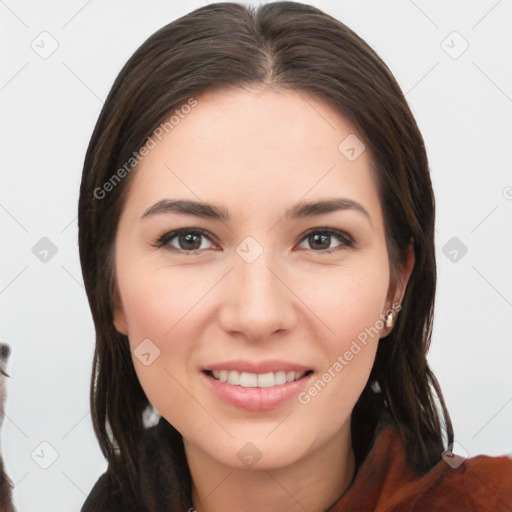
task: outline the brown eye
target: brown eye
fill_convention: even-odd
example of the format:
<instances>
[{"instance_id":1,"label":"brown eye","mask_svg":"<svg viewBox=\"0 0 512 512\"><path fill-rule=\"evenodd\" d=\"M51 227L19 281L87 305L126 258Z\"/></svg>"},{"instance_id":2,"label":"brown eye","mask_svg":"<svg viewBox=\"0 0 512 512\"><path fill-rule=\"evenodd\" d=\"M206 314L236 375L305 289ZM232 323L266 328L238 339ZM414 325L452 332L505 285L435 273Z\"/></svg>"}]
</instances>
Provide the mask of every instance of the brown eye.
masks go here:
<instances>
[{"instance_id":1,"label":"brown eye","mask_svg":"<svg viewBox=\"0 0 512 512\"><path fill-rule=\"evenodd\" d=\"M308 237L308 241L313 249L317 249L324 250L329 249L331 239L330 235L322 234L315 234Z\"/></svg>"},{"instance_id":2,"label":"brown eye","mask_svg":"<svg viewBox=\"0 0 512 512\"><path fill-rule=\"evenodd\" d=\"M178 243L180 249L191 250L196 250L200 248L201 244L201 239L202 235L192 234L181 234L177 235L177 239Z\"/></svg>"},{"instance_id":3,"label":"brown eye","mask_svg":"<svg viewBox=\"0 0 512 512\"><path fill-rule=\"evenodd\" d=\"M352 238L340 231L329 229L318 229L308 232L302 239L310 246L305 249L309 248L317 252L328 253L343 249L347 247L352 247L354 244ZM333 247L331 245L333 239L336 239L340 243Z\"/></svg>"},{"instance_id":4,"label":"brown eye","mask_svg":"<svg viewBox=\"0 0 512 512\"><path fill-rule=\"evenodd\" d=\"M164 247L169 250L186 253L188 252L193 253L210 248L203 244L203 238L212 243L211 238L204 231L197 229L180 229L182 230L177 230L167 233L160 237L156 244L159 247Z\"/></svg>"}]
</instances>

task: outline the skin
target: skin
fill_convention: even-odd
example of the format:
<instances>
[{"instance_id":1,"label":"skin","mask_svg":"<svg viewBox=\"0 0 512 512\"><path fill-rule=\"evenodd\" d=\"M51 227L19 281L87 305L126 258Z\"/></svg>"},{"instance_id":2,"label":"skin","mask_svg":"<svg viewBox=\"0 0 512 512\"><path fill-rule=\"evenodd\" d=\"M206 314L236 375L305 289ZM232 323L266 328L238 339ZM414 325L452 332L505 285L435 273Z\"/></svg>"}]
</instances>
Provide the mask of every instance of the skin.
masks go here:
<instances>
[{"instance_id":1,"label":"skin","mask_svg":"<svg viewBox=\"0 0 512 512\"><path fill-rule=\"evenodd\" d=\"M134 173L116 236L115 253L117 285L114 315L115 328L129 337L132 353L144 339L151 339L161 354L147 367L134 355L134 366L144 391L158 412L181 432L192 477L194 506L197 511L323 511L340 497L354 476L354 460L350 435L350 419L353 408L368 379L380 337L385 337L391 330L384 326L308 404L301 404L296 397L269 411L248 411L223 402L205 386L199 372L202 365L240 359L256 361L279 359L303 364L313 369L313 383L345 352L364 329L374 325L392 305L401 302L414 262L412 247L400 270L400 282L394 287L390 277L383 218L369 149L350 162L337 148L346 135L356 133L352 125L324 102L302 92L260 88L206 93L197 97L198 104L143 160ZM166 198L199 200L219 205L230 211L231 221L227 222L168 212L140 219L146 210L158 201ZM283 220L284 209L301 200L313 200L340 196L359 202L368 212L370 219L356 210L343 210L308 218ZM213 241L199 237L195 254L176 237L168 243L175 251L153 246L160 235L183 227L205 229ZM357 243L349 248L332 235L323 245L304 233L322 226L348 233ZM248 235L255 239L264 252L250 264L235 251ZM262 458L249 468L236 455L248 441L256 446ZM321 249L342 248L329 254Z\"/></svg>"}]
</instances>

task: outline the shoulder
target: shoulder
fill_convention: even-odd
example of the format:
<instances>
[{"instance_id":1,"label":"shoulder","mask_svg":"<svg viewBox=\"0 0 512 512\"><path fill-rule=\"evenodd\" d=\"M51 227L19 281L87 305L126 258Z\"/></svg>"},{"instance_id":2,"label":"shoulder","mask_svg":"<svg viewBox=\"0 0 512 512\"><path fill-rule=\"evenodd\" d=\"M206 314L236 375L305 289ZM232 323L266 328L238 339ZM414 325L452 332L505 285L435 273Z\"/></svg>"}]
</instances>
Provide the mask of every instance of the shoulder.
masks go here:
<instances>
[{"instance_id":1,"label":"shoulder","mask_svg":"<svg viewBox=\"0 0 512 512\"><path fill-rule=\"evenodd\" d=\"M145 512L146 509L140 504L136 504L133 500L127 498L127 494L125 491L128 485L128 476L121 472L117 474L117 478L115 478L109 465L107 471L100 476L91 490L79 512Z\"/></svg>"},{"instance_id":2,"label":"shoulder","mask_svg":"<svg viewBox=\"0 0 512 512\"><path fill-rule=\"evenodd\" d=\"M133 499L128 499L127 496L133 493L133 486L126 466L117 465L114 472L113 466L110 462L107 469L98 479L89 493L86 500L82 506L80 512L137 512L146 510L141 504L135 504ZM148 443L153 444L153 440L156 434L156 426L145 430L138 448L135 453L135 462L137 474L137 478L140 479L140 472L141 452L145 452Z\"/></svg>"},{"instance_id":3,"label":"shoulder","mask_svg":"<svg viewBox=\"0 0 512 512\"><path fill-rule=\"evenodd\" d=\"M456 456L446 456L442 459L425 475L413 479L396 492L397 505L407 503L411 510L420 511L424 510L481 511L512 511L512 459L506 456L494 457L482 455L466 459Z\"/></svg>"},{"instance_id":4,"label":"shoulder","mask_svg":"<svg viewBox=\"0 0 512 512\"><path fill-rule=\"evenodd\" d=\"M329 510L333 512L360 510L383 510L397 512L433 512L450 510L451 512L512 511L512 460L509 456L493 457L482 455L466 459L455 456L451 457L440 454L440 461L425 474L418 474L408 466L405 448L402 439L394 428L387 426L378 435L367 457L357 472L351 485L335 504Z\"/></svg>"},{"instance_id":5,"label":"shoulder","mask_svg":"<svg viewBox=\"0 0 512 512\"><path fill-rule=\"evenodd\" d=\"M121 510L118 503L116 506L117 501L115 494L115 486L113 483L111 476L108 471L101 475L91 490L80 510L80 512L91 512L95 511L100 512L104 512L109 511L116 512Z\"/></svg>"},{"instance_id":6,"label":"shoulder","mask_svg":"<svg viewBox=\"0 0 512 512\"><path fill-rule=\"evenodd\" d=\"M101 475L89 494L80 512L140 512L148 510L176 510L187 509L190 498L189 482L186 464L181 436L168 422L161 418L158 424L145 430L135 452L134 461L135 465L134 472L129 473L126 468L118 467L114 471L110 463L105 473Z\"/></svg>"}]
</instances>

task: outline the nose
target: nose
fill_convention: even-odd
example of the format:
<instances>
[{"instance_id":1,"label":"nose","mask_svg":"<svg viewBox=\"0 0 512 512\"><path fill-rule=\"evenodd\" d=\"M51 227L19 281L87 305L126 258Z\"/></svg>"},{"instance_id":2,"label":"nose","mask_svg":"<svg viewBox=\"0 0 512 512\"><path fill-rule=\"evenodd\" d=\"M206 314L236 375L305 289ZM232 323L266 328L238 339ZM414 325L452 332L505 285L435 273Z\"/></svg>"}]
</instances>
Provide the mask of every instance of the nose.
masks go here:
<instances>
[{"instance_id":1,"label":"nose","mask_svg":"<svg viewBox=\"0 0 512 512\"><path fill-rule=\"evenodd\" d=\"M250 263L235 254L234 267L228 275L224 287L224 297L223 304L219 317L221 326L224 330L232 335L243 336L250 341L263 341L276 335L293 329L297 321L297 317L294 305L295 297L286 281L286 277L274 259L270 257L270 251L264 251L258 258Z\"/></svg>"}]
</instances>

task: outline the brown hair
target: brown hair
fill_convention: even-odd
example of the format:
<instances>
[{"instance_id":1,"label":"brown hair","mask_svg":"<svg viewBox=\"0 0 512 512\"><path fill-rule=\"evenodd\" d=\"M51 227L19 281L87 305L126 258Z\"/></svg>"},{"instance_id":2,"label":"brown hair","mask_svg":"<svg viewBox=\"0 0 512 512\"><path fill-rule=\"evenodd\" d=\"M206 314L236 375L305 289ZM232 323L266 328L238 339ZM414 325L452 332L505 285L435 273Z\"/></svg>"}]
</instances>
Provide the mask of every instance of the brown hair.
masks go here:
<instances>
[{"instance_id":1,"label":"brown hair","mask_svg":"<svg viewBox=\"0 0 512 512\"><path fill-rule=\"evenodd\" d=\"M431 336L436 283L434 236L434 200L424 142L402 92L387 66L365 42L341 22L312 6L293 2L274 2L255 8L233 3L216 3L198 9L163 27L146 40L123 67L112 87L93 132L84 162L78 210L80 256L84 282L96 330L96 343L91 384L91 406L94 429L113 476L124 467L132 484L125 489L126 495L135 495L135 470L133 454L144 430L143 414L149 403L135 373L127 337L116 331L113 324L113 295L114 284L113 245L131 174L127 175L99 200L95 192L145 144L147 138L180 104L206 91L262 85L306 92L327 103L352 123L373 155L385 226L393 282L409 243L413 239L416 261L396 324L386 340L380 342L370 378L353 411L352 418L353 445L358 463L367 455L381 413L368 383L375 379L379 382L393 418L406 443L409 462L417 471L424 472L440 459L444 448L443 427L449 444L453 441L453 430L440 388L426 360Z\"/></svg>"}]
</instances>

